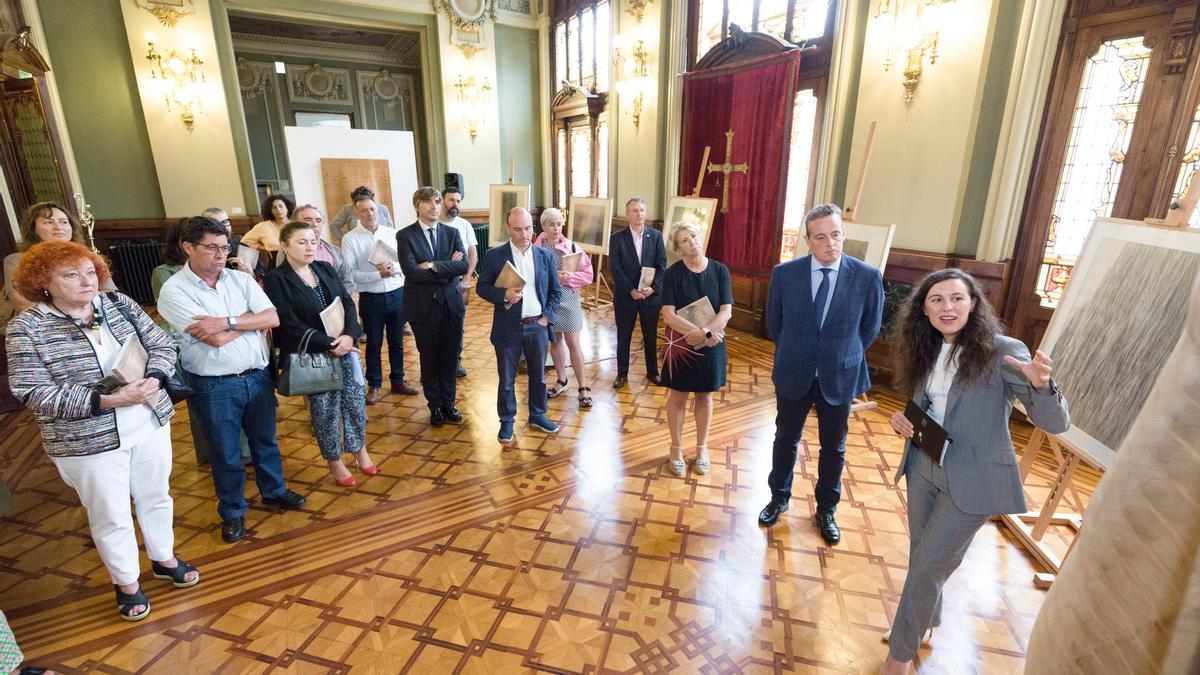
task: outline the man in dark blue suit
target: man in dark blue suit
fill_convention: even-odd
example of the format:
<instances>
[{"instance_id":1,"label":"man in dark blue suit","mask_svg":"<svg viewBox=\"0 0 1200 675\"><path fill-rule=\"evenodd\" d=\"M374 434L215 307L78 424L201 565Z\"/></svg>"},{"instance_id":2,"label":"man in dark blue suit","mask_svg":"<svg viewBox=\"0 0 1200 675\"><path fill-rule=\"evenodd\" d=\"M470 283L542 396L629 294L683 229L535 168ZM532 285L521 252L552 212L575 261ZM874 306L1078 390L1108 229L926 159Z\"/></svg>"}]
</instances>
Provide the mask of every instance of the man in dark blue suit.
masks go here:
<instances>
[{"instance_id":1,"label":"man in dark blue suit","mask_svg":"<svg viewBox=\"0 0 1200 675\"><path fill-rule=\"evenodd\" d=\"M512 442L516 407L514 384L520 358L523 354L528 365L528 405L530 426L548 433L555 433L559 427L546 417L547 391L544 381L544 369L539 365L545 363L548 344L553 338L551 326L559 303L560 287L552 254L541 247L533 245L533 228L531 214L522 207L509 210L506 220L510 243L489 249L482 258L476 290L479 296L495 305L491 337L497 356L499 376L497 407L501 425L497 440L503 443ZM522 289L500 288L496 283L507 263L511 263L526 282Z\"/></svg>"},{"instance_id":2,"label":"man in dark blue suit","mask_svg":"<svg viewBox=\"0 0 1200 675\"><path fill-rule=\"evenodd\" d=\"M843 229L840 208L830 203L814 207L805 215L806 237L810 255L775 266L770 280L766 316L768 331L776 344L773 377L777 399L777 414L772 467L768 480L773 499L759 514L760 525L771 526L788 507L798 444L808 411L815 406L818 419L820 449L816 490L816 523L823 539L832 546L842 538L833 515L840 498L840 479L844 465L845 443L852 400L871 386L864 354L879 332L884 304L881 271L861 261L842 255Z\"/></svg>"},{"instance_id":3,"label":"man in dark blue suit","mask_svg":"<svg viewBox=\"0 0 1200 675\"><path fill-rule=\"evenodd\" d=\"M661 287L666 267L665 247L662 235L657 229L645 226L646 206L641 197L633 197L625 204L629 227L614 234L609 243L609 256L614 283L613 294L614 315L617 329L617 375L613 388L620 389L627 381L631 342L635 323L640 320L642 333L647 379L655 384L659 383L657 355L657 327L662 304ZM642 267L655 268L655 276L650 288L638 290Z\"/></svg>"},{"instance_id":4,"label":"man in dark blue suit","mask_svg":"<svg viewBox=\"0 0 1200 675\"><path fill-rule=\"evenodd\" d=\"M412 328L421 363L421 383L431 416L431 426L440 427L446 422L459 423L464 418L456 406L456 386L458 355L462 340L465 306L459 286L459 278L466 273L468 265L463 244L456 228L439 223L437 219L440 211L441 195L435 188L426 186L419 189L413 194L413 204L419 220L396 233L398 259L405 278L403 307L405 316Z\"/></svg>"}]
</instances>

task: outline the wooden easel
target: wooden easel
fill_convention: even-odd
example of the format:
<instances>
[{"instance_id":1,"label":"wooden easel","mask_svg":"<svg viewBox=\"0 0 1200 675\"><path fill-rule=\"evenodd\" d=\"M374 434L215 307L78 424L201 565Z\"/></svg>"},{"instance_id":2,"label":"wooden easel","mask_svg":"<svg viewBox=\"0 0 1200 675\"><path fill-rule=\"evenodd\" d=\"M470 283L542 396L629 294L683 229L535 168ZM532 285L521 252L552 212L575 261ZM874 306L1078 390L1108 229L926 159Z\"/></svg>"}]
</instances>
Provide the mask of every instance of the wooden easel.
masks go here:
<instances>
[{"instance_id":1,"label":"wooden easel","mask_svg":"<svg viewBox=\"0 0 1200 675\"><path fill-rule=\"evenodd\" d=\"M872 121L870 125L863 159L856 180L853 200L849 202L843 213L843 222L854 222L863 191L867 171L873 151L877 121ZM877 408L878 404L870 399L865 391L861 396L852 400L851 412L868 410Z\"/></svg>"},{"instance_id":2,"label":"wooden easel","mask_svg":"<svg viewBox=\"0 0 1200 675\"><path fill-rule=\"evenodd\" d=\"M1073 548L1083 524L1083 503L1071 480L1081 463L1086 463L1101 471L1105 469L1100 463L1090 460L1087 455L1064 439L1036 428L1024 448L1020 468L1021 482L1025 484L1044 442L1048 440L1056 466L1056 472L1051 482L1050 489L1039 511L1004 515L999 518L1023 543L1036 559L1051 571L1044 573L1036 573L1033 580L1035 587L1045 589L1051 586L1064 561ZM1149 218L1142 219L1149 225L1188 228L1188 221L1200 200L1200 186L1197 182L1199 171L1190 177L1188 186L1179 202L1172 205L1165 219ZM1075 535L1065 554L1060 558L1043 541L1046 532L1051 525L1070 527ZM1078 513L1057 513L1064 496L1069 491Z\"/></svg>"}]
</instances>

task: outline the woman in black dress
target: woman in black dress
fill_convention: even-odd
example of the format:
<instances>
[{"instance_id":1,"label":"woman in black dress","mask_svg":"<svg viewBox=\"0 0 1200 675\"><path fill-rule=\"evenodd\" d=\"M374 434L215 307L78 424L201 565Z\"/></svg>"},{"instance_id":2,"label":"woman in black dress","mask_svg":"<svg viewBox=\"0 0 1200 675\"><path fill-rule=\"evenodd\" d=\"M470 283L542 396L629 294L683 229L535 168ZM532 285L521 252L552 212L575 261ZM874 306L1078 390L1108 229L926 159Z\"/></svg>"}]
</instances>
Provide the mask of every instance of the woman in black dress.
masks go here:
<instances>
[{"instance_id":1,"label":"woman in black dress","mask_svg":"<svg viewBox=\"0 0 1200 675\"><path fill-rule=\"evenodd\" d=\"M667 403L668 421L672 439L668 467L678 477L686 474L682 445L683 429L688 393L694 393L694 415L696 423L697 454L693 469L701 475L709 473L710 463L707 451L707 438L712 416L712 393L726 386L726 369L725 328L731 317L733 303L729 270L724 264L705 258L700 230L691 224L677 222L671 229L669 244L683 258L667 269L662 286L663 300L662 316L667 327L662 371L663 385L671 389ZM697 314L689 305L703 298L710 303Z\"/></svg>"}]
</instances>

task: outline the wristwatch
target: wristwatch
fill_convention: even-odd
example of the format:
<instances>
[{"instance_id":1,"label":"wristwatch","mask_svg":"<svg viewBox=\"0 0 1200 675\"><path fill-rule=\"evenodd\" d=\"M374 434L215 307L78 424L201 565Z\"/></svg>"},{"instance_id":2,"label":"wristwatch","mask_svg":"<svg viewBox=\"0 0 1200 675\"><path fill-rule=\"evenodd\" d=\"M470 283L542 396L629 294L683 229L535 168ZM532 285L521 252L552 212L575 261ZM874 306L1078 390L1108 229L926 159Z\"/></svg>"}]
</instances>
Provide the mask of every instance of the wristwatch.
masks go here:
<instances>
[{"instance_id":1,"label":"wristwatch","mask_svg":"<svg viewBox=\"0 0 1200 675\"><path fill-rule=\"evenodd\" d=\"M237 317L231 316L227 318L227 331L233 331L237 330Z\"/></svg>"},{"instance_id":2,"label":"wristwatch","mask_svg":"<svg viewBox=\"0 0 1200 675\"><path fill-rule=\"evenodd\" d=\"M705 331L705 335L706 339L712 339L713 335L712 331L706 329Z\"/></svg>"}]
</instances>

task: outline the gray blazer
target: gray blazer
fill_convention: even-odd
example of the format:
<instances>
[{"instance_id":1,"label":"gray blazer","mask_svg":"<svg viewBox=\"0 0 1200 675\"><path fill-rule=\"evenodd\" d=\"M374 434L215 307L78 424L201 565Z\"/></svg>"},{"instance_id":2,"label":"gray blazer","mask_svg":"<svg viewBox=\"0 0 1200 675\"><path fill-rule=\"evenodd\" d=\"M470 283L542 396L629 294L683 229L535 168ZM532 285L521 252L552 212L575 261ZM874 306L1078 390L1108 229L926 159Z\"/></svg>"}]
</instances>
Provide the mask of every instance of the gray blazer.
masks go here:
<instances>
[{"instance_id":1,"label":"gray blazer","mask_svg":"<svg viewBox=\"0 0 1200 675\"><path fill-rule=\"evenodd\" d=\"M1053 381L1047 391L1036 391L1018 369L1002 361L1005 354L1023 361L1031 360L1029 350L1021 341L1005 336L997 336L998 353L995 366L988 380L966 386L957 378L953 383L949 393L943 425L953 440L942 463L954 505L964 513L982 515L1026 512L1027 508L1009 428L1009 418L1014 400L1019 397L1033 424L1050 433L1063 433L1070 427L1070 419L1066 400ZM896 484L911 469L909 461L914 451L910 441L906 446L895 477ZM914 394L914 400L921 401L925 392L923 382ZM926 469L928 464L914 462L917 471Z\"/></svg>"}]
</instances>

